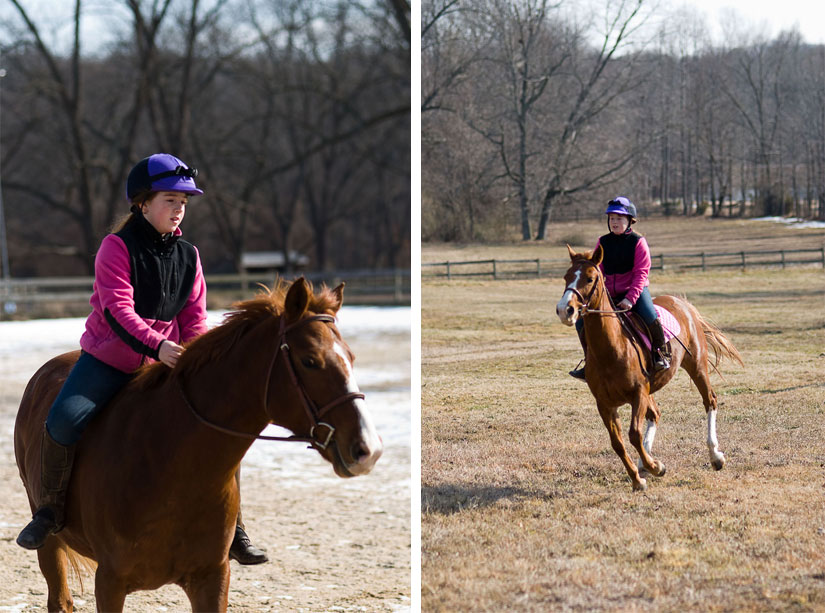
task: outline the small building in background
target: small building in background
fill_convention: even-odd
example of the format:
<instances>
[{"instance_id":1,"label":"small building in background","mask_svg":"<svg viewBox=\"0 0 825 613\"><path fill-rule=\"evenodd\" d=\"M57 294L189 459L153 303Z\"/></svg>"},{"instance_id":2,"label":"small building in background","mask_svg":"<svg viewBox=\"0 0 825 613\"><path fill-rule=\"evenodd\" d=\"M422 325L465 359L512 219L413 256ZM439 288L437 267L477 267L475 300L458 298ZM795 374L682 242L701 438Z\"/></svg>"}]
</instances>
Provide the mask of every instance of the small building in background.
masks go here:
<instances>
[{"instance_id":1,"label":"small building in background","mask_svg":"<svg viewBox=\"0 0 825 613\"><path fill-rule=\"evenodd\" d=\"M309 263L309 257L294 250L288 251L288 260L283 251L272 251L246 252L242 254L241 262L242 272L246 274L255 275L263 275L270 276L284 273L288 269L291 271L300 271L306 268Z\"/></svg>"}]
</instances>

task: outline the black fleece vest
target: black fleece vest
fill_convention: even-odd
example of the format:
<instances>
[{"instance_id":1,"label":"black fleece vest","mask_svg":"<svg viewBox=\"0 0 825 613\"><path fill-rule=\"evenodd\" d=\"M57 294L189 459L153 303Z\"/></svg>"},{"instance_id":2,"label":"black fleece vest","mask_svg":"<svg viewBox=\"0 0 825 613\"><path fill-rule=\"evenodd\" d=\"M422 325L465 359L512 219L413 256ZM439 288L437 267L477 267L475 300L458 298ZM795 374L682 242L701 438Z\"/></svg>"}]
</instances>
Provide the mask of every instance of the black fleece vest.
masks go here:
<instances>
[{"instance_id":1,"label":"black fleece vest","mask_svg":"<svg viewBox=\"0 0 825 613\"><path fill-rule=\"evenodd\" d=\"M140 317L168 322L173 320L184 307L192 291L196 275L197 254L194 246L176 236L172 236L164 239L145 218L139 215L134 221L115 234L125 242L129 252L131 267L131 283L134 289L135 311Z\"/></svg>"},{"instance_id":2,"label":"black fleece vest","mask_svg":"<svg viewBox=\"0 0 825 613\"><path fill-rule=\"evenodd\" d=\"M635 262L635 252L638 241L643 237L634 231L626 234L617 235L611 232L601 237L600 241L604 254L603 261L604 271L606 275L624 274L633 270Z\"/></svg>"}]
</instances>

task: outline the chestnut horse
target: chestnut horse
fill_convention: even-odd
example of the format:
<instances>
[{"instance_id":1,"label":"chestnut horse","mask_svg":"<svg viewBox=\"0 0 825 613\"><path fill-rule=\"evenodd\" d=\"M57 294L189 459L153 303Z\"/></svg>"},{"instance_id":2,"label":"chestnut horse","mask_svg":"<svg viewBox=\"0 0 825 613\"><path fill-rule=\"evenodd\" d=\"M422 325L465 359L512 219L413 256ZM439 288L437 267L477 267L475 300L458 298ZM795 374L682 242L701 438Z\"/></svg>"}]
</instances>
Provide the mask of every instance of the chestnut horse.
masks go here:
<instances>
[{"instance_id":1,"label":"chestnut horse","mask_svg":"<svg viewBox=\"0 0 825 613\"><path fill-rule=\"evenodd\" d=\"M94 593L98 611L122 611L127 594L174 583L183 587L194 611L226 611L230 574L228 554L240 505L234 474L249 447L258 438L261 431L271 422L298 434L291 439L307 442L329 461L340 477L368 474L383 451L382 446L352 374L352 355L333 322L343 300L343 285L315 293L302 277L289 285L282 283L272 292L238 304L224 323L191 342L172 371L160 362L145 367L89 425L77 449L68 495L65 529L49 537L37 556L48 587L48 611L72 611L73 603L67 583L67 561L77 567L79 555L96 562ZM15 424L15 456L34 511L40 478L40 443L46 414L79 352L56 356L37 371L26 388Z\"/></svg>"},{"instance_id":2,"label":"chestnut horse","mask_svg":"<svg viewBox=\"0 0 825 613\"><path fill-rule=\"evenodd\" d=\"M572 264L564 276L566 288L556 308L558 317L564 324L572 326L579 317L583 317L587 349L586 356L585 378L594 397L601 417L608 430L613 448L623 463L635 490L644 490L647 486L645 475L661 476L665 474L665 465L651 455L660 412L652 395L671 380L680 366L688 373L702 397L707 416L707 443L712 467L721 471L725 462L724 454L719 449L716 430L717 399L710 383L708 367L709 357L708 346L714 351L714 369L723 357L743 364L738 351L716 326L703 318L694 306L684 299L667 295L656 297L654 303L670 312L682 327L679 335L671 341L672 355L670 368L648 375L652 370L649 357L626 335L611 304L599 266L604 256L600 245L594 252L576 253L567 245ZM629 403L632 409L629 438L641 458L636 467L624 447L618 408ZM644 437L640 434L643 417L647 421Z\"/></svg>"}]
</instances>

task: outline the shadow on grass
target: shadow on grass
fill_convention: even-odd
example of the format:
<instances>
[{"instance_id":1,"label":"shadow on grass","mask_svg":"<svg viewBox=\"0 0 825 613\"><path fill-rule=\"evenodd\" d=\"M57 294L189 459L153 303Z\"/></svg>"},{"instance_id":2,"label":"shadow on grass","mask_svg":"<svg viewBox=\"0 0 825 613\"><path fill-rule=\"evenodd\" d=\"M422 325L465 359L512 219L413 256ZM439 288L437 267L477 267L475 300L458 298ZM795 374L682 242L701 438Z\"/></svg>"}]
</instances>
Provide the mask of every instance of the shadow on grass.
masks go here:
<instances>
[{"instance_id":1,"label":"shadow on grass","mask_svg":"<svg viewBox=\"0 0 825 613\"><path fill-rule=\"evenodd\" d=\"M468 510L489 507L504 499L518 499L534 494L522 488L503 486L481 486L477 487L462 485L442 485L435 487L422 486L422 513L430 513L448 515Z\"/></svg>"},{"instance_id":2,"label":"shadow on grass","mask_svg":"<svg viewBox=\"0 0 825 613\"><path fill-rule=\"evenodd\" d=\"M825 382L814 382L816 383L804 384L776 389L767 389L759 390L758 393L763 394L773 394L798 390L825 387Z\"/></svg>"}]
</instances>

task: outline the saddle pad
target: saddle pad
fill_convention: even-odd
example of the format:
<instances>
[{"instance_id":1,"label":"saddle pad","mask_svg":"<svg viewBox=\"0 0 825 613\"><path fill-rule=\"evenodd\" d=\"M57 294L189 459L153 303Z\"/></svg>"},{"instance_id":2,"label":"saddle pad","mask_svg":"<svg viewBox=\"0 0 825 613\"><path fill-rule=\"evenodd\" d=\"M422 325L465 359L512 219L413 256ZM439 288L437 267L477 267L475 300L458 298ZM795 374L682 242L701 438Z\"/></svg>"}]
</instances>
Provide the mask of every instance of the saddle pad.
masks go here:
<instances>
[{"instance_id":1,"label":"saddle pad","mask_svg":"<svg viewBox=\"0 0 825 613\"><path fill-rule=\"evenodd\" d=\"M665 342L669 341L680 333L681 329L679 322L670 312L658 305L653 305L656 311L664 332ZM651 343L645 331L640 330L637 326L637 331L641 338L647 349L651 351Z\"/></svg>"}]
</instances>

